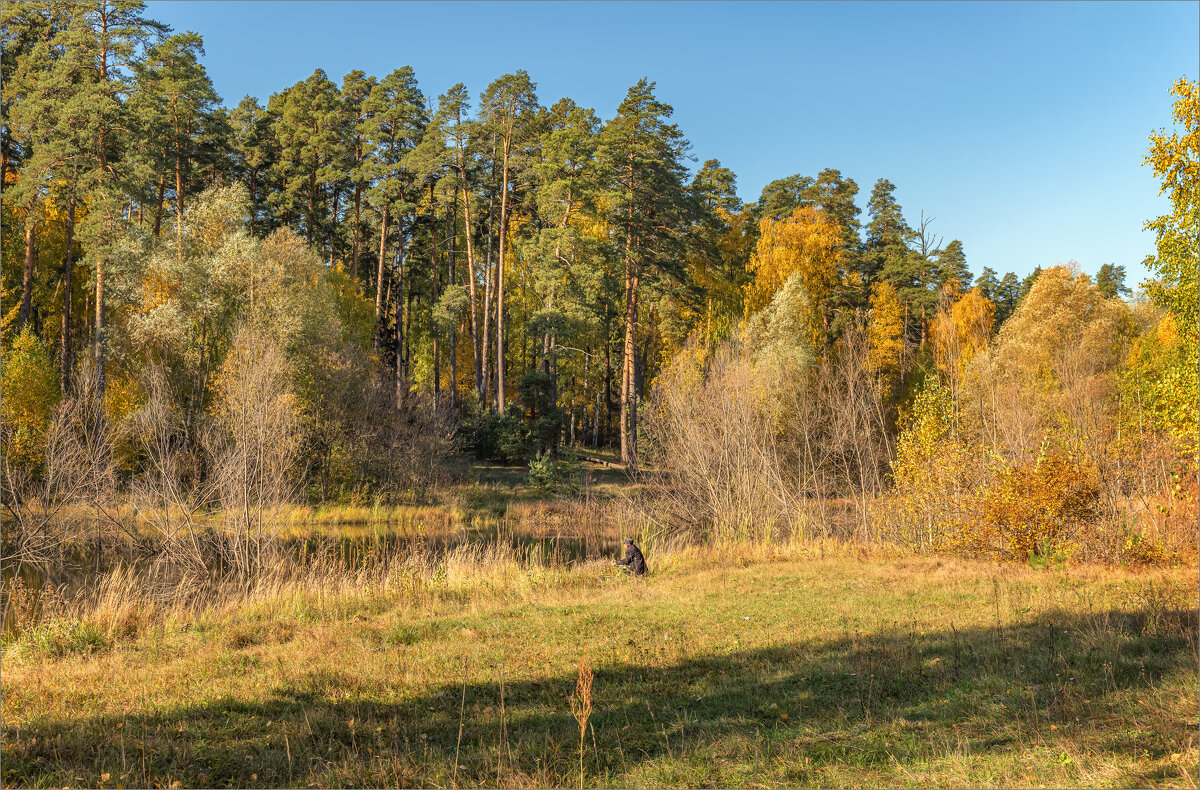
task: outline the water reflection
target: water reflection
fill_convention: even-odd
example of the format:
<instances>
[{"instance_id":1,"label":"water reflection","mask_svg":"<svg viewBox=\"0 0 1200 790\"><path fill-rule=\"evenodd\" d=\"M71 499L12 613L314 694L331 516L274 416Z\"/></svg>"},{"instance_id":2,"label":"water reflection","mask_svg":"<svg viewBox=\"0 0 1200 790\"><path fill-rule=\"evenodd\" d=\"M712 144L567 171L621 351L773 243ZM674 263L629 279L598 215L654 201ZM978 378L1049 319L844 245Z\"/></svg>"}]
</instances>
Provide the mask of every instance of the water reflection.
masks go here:
<instances>
[{"instance_id":1,"label":"water reflection","mask_svg":"<svg viewBox=\"0 0 1200 790\"><path fill-rule=\"evenodd\" d=\"M316 521L283 524L267 531L271 551L303 563L318 556L352 570L420 555L428 563L438 564L447 554L468 545L485 551L504 547L516 558L535 558L548 566L567 566L605 556L618 556L620 548L619 536L610 525L575 516L573 525L569 514L543 513L541 518L481 518L445 520L429 531L413 524L327 524ZM163 545L147 539L98 541L93 539L65 546L53 561L41 564L6 562L0 565L4 635L12 634L13 624L9 615L11 582L19 576L26 588L36 593L53 587L67 601L95 586L96 579L115 569L132 567L139 572L160 577L182 572L167 555ZM231 572L228 548L232 536L210 526L196 532L193 540L205 572L215 581Z\"/></svg>"}]
</instances>

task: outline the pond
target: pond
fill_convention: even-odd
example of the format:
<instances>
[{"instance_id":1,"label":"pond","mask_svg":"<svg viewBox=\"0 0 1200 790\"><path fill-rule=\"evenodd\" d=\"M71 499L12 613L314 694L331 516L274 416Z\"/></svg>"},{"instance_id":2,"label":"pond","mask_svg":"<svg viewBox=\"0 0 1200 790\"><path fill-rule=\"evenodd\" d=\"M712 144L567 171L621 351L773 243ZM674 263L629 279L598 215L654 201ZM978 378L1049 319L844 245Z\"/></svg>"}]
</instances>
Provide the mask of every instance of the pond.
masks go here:
<instances>
[{"instance_id":1,"label":"pond","mask_svg":"<svg viewBox=\"0 0 1200 790\"><path fill-rule=\"evenodd\" d=\"M422 555L427 563L436 563L448 553L469 544L485 551L502 547L517 559L533 557L550 566L567 566L605 556L618 557L621 546L619 532L596 513L574 508L540 508L501 515L472 516L439 514L434 520L408 519L386 523L329 523L323 520L291 521L266 529L272 550L301 563L318 555L350 570L390 560ZM96 540L94 525L79 534L94 536L67 544L48 563L3 562L0 566L0 606L3 612L3 634L11 634L10 597L13 580L19 577L25 588L35 595L50 587L67 601L95 586L97 578L121 566L161 574L164 569L164 545L148 537L135 540L125 537ZM229 535L216 528L206 527L195 533L206 567L213 580L229 573L222 549L228 545Z\"/></svg>"}]
</instances>

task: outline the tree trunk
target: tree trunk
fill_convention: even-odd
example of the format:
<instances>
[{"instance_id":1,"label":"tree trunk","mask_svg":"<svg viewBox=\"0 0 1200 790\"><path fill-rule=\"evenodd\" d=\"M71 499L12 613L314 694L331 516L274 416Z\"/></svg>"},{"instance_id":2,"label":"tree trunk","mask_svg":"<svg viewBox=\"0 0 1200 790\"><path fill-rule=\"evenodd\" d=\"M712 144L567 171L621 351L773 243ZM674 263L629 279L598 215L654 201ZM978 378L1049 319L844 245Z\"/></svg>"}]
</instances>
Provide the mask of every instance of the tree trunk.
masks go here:
<instances>
[{"instance_id":1,"label":"tree trunk","mask_svg":"<svg viewBox=\"0 0 1200 790\"><path fill-rule=\"evenodd\" d=\"M633 469L636 463L636 409L629 408L634 385L635 335L637 316L637 273L635 269L633 237L634 189L634 175L633 156L631 152L628 174L627 235L625 257L625 301L626 307L622 367L622 384L620 410L620 444L621 458L627 469Z\"/></svg>"},{"instance_id":2,"label":"tree trunk","mask_svg":"<svg viewBox=\"0 0 1200 790\"><path fill-rule=\"evenodd\" d=\"M494 212L494 193L489 198L489 206L487 228L487 252L484 265L484 285L481 347L483 384L483 396L481 400L481 406L485 403L490 392L491 372L489 349L489 343L491 335L491 311L494 291L493 282L492 250L493 232L492 219Z\"/></svg>"},{"instance_id":3,"label":"tree trunk","mask_svg":"<svg viewBox=\"0 0 1200 790\"><path fill-rule=\"evenodd\" d=\"M620 433L621 459L628 469L635 469L637 461L637 421L635 397L636 377L636 346L635 339L637 319L637 298L638 278L634 270L632 259L627 259L625 286L626 309L624 342L623 347L621 405L620 412Z\"/></svg>"},{"instance_id":4,"label":"tree trunk","mask_svg":"<svg viewBox=\"0 0 1200 790\"><path fill-rule=\"evenodd\" d=\"M397 266L395 311L396 329L395 342L396 364L395 386L396 392L396 408L403 406L404 395L407 389L407 376L405 346L406 330L405 315L404 270L405 242L405 236L402 225L399 234L399 245Z\"/></svg>"},{"instance_id":5,"label":"tree trunk","mask_svg":"<svg viewBox=\"0 0 1200 790\"><path fill-rule=\"evenodd\" d=\"M613 374L611 354L612 346L611 338L610 307L609 301L605 299L605 318L604 322L605 332L605 386L604 390L605 410L605 435L606 445L611 444L611 429Z\"/></svg>"},{"instance_id":6,"label":"tree trunk","mask_svg":"<svg viewBox=\"0 0 1200 790\"><path fill-rule=\"evenodd\" d=\"M94 324L96 380L96 396L99 402L103 403L106 386L106 354L104 332L105 305L104 300L104 256L97 255L95 263L95 319ZM97 146L97 191L103 201L104 179L107 170L107 155L105 145L106 120L101 112L98 121ZM100 85L108 85L107 70L109 10L107 2L101 2L99 18L101 28L100 45Z\"/></svg>"},{"instance_id":7,"label":"tree trunk","mask_svg":"<svg viewBox=\"0 0 1200 790\"><path fill-rule=\"evenodd\" d=\"M175 170L176 207L177 215L177 259L181 262L183 258L182 251L182 243L183 229L182 225L183 213L183 189L182 166L182 157L178 141L176 144ZM176 127L176 137L180 133Z\"/></svg>"},{"instance_id":8,"label":"tree trunk","mask_svg":"<svg viewBox=\"0 0 1200 790\"><path fill-rule=\"evenodd\" d=\"M467 247L468 279L468 287L470 302L470 319L473 354L475 385L479 403L483 403L484 393L483 386L482 363L478 314L478 303L476 289L476 272L473 242L473 230L470 211L470 190L466 188L466 176L465 167L459 166L460 177L464 185L464 228Z\"/></svg>"},{"instance_id":9,"label":"tree trunk","mask_svg":"<svg viewBox=\"0 0 1200 790\"><path fill-rule=\"evenodd\" d=\"M257 169L251 169L249 176L250 216L249 225L250 235L253 236L255 232L255 223L257 212Z\"/></svg>"},{"instance_id":10,"label":"tree trunk","mask_svg":"<svg viewBox=\"0 0 1200 790\"><path fill-rule=\"evenodd\" d=\"M307 240L311 248L315 238L315 221L316 201L317 183L316 179L317 169L317 162L315 157L310 171L309 180L309 198Z\"/></svg>"},{"instance_id":11,"label":"tree trunk","mask_svg":"<svg viewBox=\"0 0 1200 790\"><path fill-rule=\"evenodd\" d=\"M328 262L328 266L332 270L334 263L334 251L335 231L337 223L338 206L340 202L341 192L340 186L336 186L331 192L330 213L330 221L327 236L327 241L329 249Z\"/></svg>"},{"instance_id":12,"label":"tree trunk","mask_svg":"<svg viewBox=\"0 0 1200 790\"><path fill-rule=\"evenodd\" d=\"M451 315L448 338L449 342L450 368L449 374L450 404L451 411L457 408L457 388L456 372L457 362L456 327L457 318ZM456 218L458 189L456 184L454 201L455 209L447 213L447 240L448 254L447 287L452 288L455 284L455 245L456 235L454 226Z\"/></svg>"},{"instance_id":13,"label":"tree trunk","mask_svg":"<svg viewBox=\"0 0 1200 790\"><path fill-rule=\"evenodd\" d=\"M160 172L160 178L159 176L153 235L154 240L157 241L160 235L163 210L165 198L165 170Z\"/></svg>"},{"instance_id":14,"label":"tree trunk","mask_svg":"<svg viewBox=\"0 0 1200 790\"><path fill-rule=\"evenodd\" d=\"M70 324L73 264L73 240L75 221L75 202L73 197L68 204L64 261L62 273L62 288L63 294L61 316L60 353L59 355L60 391L66 397L71 382L70 377L73 366L72 359Z\"/></svg>"},{"instance_id":15,"label":"tree trunk","mask_svg":"<svg viewBox=\"0 0 1200 790\"><path fill-rule=\"evenodd\" d=\"M22 293L16 330L19 334L29 321L31 309L31 299L35 257L35 248L34 243L36 222L32 216L34 210L31 205L28 209L25 225L24 244L24 264L22 286Z\"/></svg>"},{"instance_id":16,"label":"tree trunk","mask_svg":"<svg viewBox=\"0 0 1200 790\"><path fill-rule=\"evenodd\" d=\"M436 258L436 242L437 228L433 179L430 183L431 211L429 240L432 283L430 319L430 333L432 340L434 399L435 410L440 406L440 355L439 342L434 312L438 300L440 285L440 274Z\"/></svg>"},{"instance_id":17,"label":"tree trunk","mask_svg":"<svg viewBox=\"0 0 1200 790\"><path fill-rule=\"evenodd\" d=\"M360 184L355 184L354 224L352 248L352 261L351 276L353 281L357 283L359 272L360 244L360 223L361 201L362 188Z\"/></svg>"},{"instance_id":18,"label":"tree trunk","mask_svg":"<svg viewBox=\"0 0 1200 790\"><path fill-rule=\"evenodd\" d=\"M496 316L497 328L497 407L499 415L503 418L505 409L505 364L503 324L504 288L504 265L505 261L508 202L508 162L511 143L507 138L504 142L501 187L501 203L500 226L498 245L497 290L497 311Z\"/></svg>"},{"instance_id":19,"label":"tree trunk","mask_svg":"<svg viewBox=\"0 0 1200 790\"><path fill-rule=\"evenodd\" d=\"M373 349L378 352L382 335L383 291L383 279L386 256L386 244L389 214L386 203L382 210L378 264L376 284L375 327L375 332L373 342Z\"/></svg>"}]
</instances>

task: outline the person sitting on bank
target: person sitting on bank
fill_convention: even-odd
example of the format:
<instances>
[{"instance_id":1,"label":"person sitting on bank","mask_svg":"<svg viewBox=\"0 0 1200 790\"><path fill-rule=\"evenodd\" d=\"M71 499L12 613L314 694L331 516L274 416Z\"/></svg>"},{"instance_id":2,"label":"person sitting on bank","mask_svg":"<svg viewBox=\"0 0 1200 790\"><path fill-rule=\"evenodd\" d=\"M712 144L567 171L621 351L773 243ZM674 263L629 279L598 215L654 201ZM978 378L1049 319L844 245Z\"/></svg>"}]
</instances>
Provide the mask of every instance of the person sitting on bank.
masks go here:
<instances>
[{"instance_id":1,"label":"person sitting on bank","mask_svg":"<svg viewBox=\"0 0 1200 790\"><path fill-rule=\"evenodd\" d=\"M634 543L632 538L624 538L624 544L627 550L623 559L615 561L615 565L622 566L626 566L635 575L642 575L646 573L647 568L643 554L640 550Z\"/></svg>"}]
</instances>

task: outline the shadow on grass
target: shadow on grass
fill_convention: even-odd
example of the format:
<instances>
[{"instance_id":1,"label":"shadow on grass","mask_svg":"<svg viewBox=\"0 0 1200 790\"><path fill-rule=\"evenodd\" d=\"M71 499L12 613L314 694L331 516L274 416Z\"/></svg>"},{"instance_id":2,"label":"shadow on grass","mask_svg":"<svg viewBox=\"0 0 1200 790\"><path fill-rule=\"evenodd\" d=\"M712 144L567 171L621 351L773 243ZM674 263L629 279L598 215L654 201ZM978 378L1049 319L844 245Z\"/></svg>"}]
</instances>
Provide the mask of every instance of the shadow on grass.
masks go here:
<instances>
[{"instance_id":1,"label":"shadow on grass","mask_svg":"<svg viewBox=\"0 0 1200 790\"><path fill-rule=\"evenodd\" d=\"M900 625L868 634L846 630L832 639L790 642L755 650L734 649L736 625L731 625L725 651L696 656L686 635L632 631L626 641L594 652L595 703L584 751L588 783L674 784L828 784L830 766L864 784L905 782L902 766L953 757L969 761L1038 749L1058 756L1061 744L1120 762L1135 754L1157 759L1181 750L1196 731L1195 707L1172 711L1143 704L1164 681L1195 685L1197 612L1172 610L1139 614L1050 612L1022 625L922 633ZM576 681L573 673L536 681L506 682L501 699L500 667L470 665L465 679L456 676L413 698L400 681L363 681L352 673L283 666L272 696L256 703L219 697L157 710L139 710L123 718L80 714L66 721L37 721L19 731L5 723L5 785L85 784L240 786L572 785L578 781L578 728L567 701ZM405 660L403 648L354 657L400 670ZM236 651L225 669L256 668L257 657ZM1124 780L1138 786L1158 782L1154 774L1127 774Z\"/></svg>"}]
</instances>

